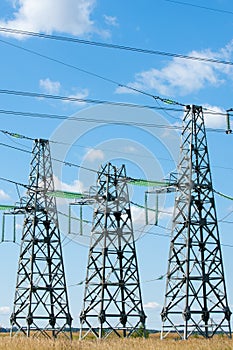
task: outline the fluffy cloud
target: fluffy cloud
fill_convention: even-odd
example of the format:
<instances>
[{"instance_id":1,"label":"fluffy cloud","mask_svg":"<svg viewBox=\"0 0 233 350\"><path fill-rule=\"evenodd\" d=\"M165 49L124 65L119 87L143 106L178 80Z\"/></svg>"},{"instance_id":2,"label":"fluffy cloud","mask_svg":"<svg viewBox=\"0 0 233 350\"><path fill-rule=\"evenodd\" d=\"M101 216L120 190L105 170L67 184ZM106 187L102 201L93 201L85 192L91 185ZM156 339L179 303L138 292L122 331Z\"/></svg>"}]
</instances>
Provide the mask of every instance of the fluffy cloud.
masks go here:
<instances>
[{"instance_id":1,"label":"fluffy cloud","mask_svg":"<svg viewBox=\"0 0 233 350\"><path fill-rule=\"evenodd\" d=\"M151 301L153 302L148 302L143 305L144 308L147 309L154 309L158 310L161 309L160 303L159 305L157 302Z\"/></svg>"},{"instance_id":2,"label":"fluffy cloud","mask_svg":"<svg viewBox=\"0 0 233 350\"><path fill-rule=\"evenodd\" d=\"M119 25L116 17L104 15L104 17L103 15L106 24L112 26L117 26Z\"/></svg>"},{"instance_id":3,"label":"fluffy cloud","mask_svg":"<svg viewBox=\"0 0 233 350\"><path fill-rule=\"evenodd\" d=\"M210 128L215 128L223 129L225 130L227 125L226 122L226 111L223 109L217 106L213 106L208 104L203 104L203 110L205 125L205 127ZM170 132L172 132L168 129L167 128L162 135L162 137L170 137ZM182 127L182 123L181 122L179 123L177 122L172 124L172 126L176 126L180 128Z\"/></svg>"},{"instance_id":4,"label":"fluffy cloud","mask_svg":"<svg viewBox=\"0 0 233 350\"><path fill-rule=\"evenodd\" d=\"M144 208L140 208L133 205L131 205L131 212L134 225L136 224L144 226L145 225L145 221L146 209ZM170 219L173 212L174 207L168 207L166 208L159 208L159 220L168 219ZM149 226L151 224L153 225L156 219L155 204L150 204L149 203L147 212L148 222Z\"/></svg>"},{"instance_id":5,"label":"fluffy cloud","mask_svg":"<svg viewBox=\"0 0 233 350\"><path fill-rule=\"evenodd\" d=\"M140 208L133 205L131 205L131 212L132 218L134 225L135 228L135 225L145 225L145 210L144 208Z\"/></svg>"},{"instance_id":6,"label":"fluffy cloud","mask_svg":"<svg viewBox=\"0 0 233 350\"><path fill-rule=\"evenodd\" d=\"M47 93L52 94L58 94L60 90L61 86L60 82L56 81L53 81L48 78L44 79L41 79L39 82L40 87Z\"/></svg>"},{"instance_id":7,"label":"fluffy cloud","mask_svg":"<svg viewBox=\"0 0 233 350\"><path fill-rule=\"evenodd\" d=\"M78 91L73 94L69 95L69 98L73 98L82 100L83 99L87 98L89 94L89 93L88 89L82 89ZM66 101L64 102L71 103L78 105L84 105L87 103L84 101Z\"/></svg>"},{"instance_id":8,"label":"fluffy cloud","mask_svg":"<svg viewBox=\"0 0 233 350\"><path fill-rule=\"evenodd\" d=\"M1 308L0 306L0 313L1 315L5 315L10 313L10 307L6 306L2 306Z\"/></svg>"},{"instance_id":9,"label":"fluffy cloud","mask_svg":"<svg viewBox=\"0 0 233 350\"><path fill-rule=\"evenodd\" d=\"M146 71L140 72L135 75L135 81L127 85L136 89L155 91L159 94L166 95L187 95L203 88L207 85L218 86L224 82L223 76L229 74L229 67L224 67L221 65L208 62L199 61L177 58L173 58L168 64L161 69L153 68ZM221 49L217 54L209 50L205 50L200 52L194 51L187 54L190 56L205 58L211 58L224 59L228 58L231 54L233 46L229 44L226 48ZM124 87L118 87L115 93L132 93L132 90L127 89Z\"/></svg>"},{"instance_id":10,"label":"fluffy cloud","mask_svg":"<svg viewBox=\"0 0 233 350\"><path fill-rule=\"evenodd\" d=\"M0 22L0 27L6 27L31 31L50 33L54 31L59 32L63 32L75 35L83 35L97 30L94 27L94 23L91 19L91 14L97 0L21 0L11 0L14 11L11 19L7 20L2 19Z\"/></svg>"},{"instance_id":11,"label":"fluffy cloud","mask_svg":"<svg viewBox=\"0 0 233 350\"><path fill-rule=\"evenodd\" d=\"M60 190L74 192L83 193L84 191L84 187L82 182L78 180L74 180L72 184L68 184L63 182L55 176L54 177L54 185L56 190Z\"/></svg>"},{"instance_id":12,"label":"fluffy cloud","mask_svg":"<svg viewBox=\"0 0 233 350\"><path fill-rule=\"evenodd\" d=\"M170 219L172 214L173 214L174 208L174 206L170 207L163 208L160 210L159 208L159 219Z\"/></svg>"},{"instance_id":13,"label":"fluffy cloud","mask_svg":"<svg viewBox=\"0 0 233 350\"><path fill-rule=\"evenodd\" d=\"M124 152L129 153L136 153L139 151L133 146L129 145L129 146L124 147Z\"/></svg>"},{"instance_id":14,"label":"fluffy cloud","mask_svg":"<svg viewBox=\"0 0 233 350\"><path fill-rule=\"evenodd\" d=\"M205 126L207 127L214 128L226 128L226 117L225 115L226 111L216 106L204 105L203 107L208 109L208 111L210 111L214 113L215 114L208 114L208 112L207 111L206 114L204 110Z\"/></svg>"},{"instance_id":15,"label":"fluffy cloud","mask_svg":"<svg viewBox=\"0 0 233 350\"><path fill-rule=\"evenodd\" d=\"M4 190L0 189L0 200L9 200L10 198L10 197Z\"/></svg>"},{"instance_id":16,"label":"fluffy cloud","mask_svg":"<svg viewBox=\"0 0 233 350\"><path fill-rule=\"evenodd\" d=\"M86 160L88 160L92 162L94 162L96 160L103 160L104 158L104 152L101 150L95 149L91 149L87 152L86 156Z\"/></svg>"},{"instance_id":17,"label":"fluffy cloud","mask_svg":"<svg viewBox=\"0 0 233 350\"><path fill-rule=\"evenodd\" d=\"M47 79L40 79L39 81L39 85L42 90L46 93L51 94L58 94L62 91L62 86L60 82L58 81L53 81L49 78L45 78ZM68 96L70 98L76 99L80 99L80 101L75 101L64 100L64 103L71 103L77 105L86 105L86 102L81 100L87 98L89 94L89 90L87 89L81 89L73 88L72 90L76 92L70 94L66 92L64 94Z\"/></svg>"}]
</instances>

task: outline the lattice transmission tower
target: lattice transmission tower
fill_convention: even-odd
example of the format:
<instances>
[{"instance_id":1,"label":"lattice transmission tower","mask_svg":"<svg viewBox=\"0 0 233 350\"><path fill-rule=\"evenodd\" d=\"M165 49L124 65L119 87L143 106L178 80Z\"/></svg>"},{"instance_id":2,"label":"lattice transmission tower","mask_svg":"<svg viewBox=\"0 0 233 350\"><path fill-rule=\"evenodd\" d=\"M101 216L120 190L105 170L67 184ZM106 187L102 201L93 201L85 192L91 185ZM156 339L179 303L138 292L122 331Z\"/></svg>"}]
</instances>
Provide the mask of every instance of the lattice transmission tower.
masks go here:
<instances>
[{"instance_id":1,"label":"lattice transmission tower","mask_svg":"<svg viewBox=\"0 0 233 350\"><path fill-rule=\"evenodd\" d=\"M97 186L90 197L95 199L95 208L94 212L86 279L85 283L84 302L83 308L80 316L81 328L80 338L84 338L87 334L92 333L98 338L106 338L110 333L114 333L118 336L129 337L139 330L145 332L145 321L146 317L143 309L134 237L125 166L124 165L118 169L109 163L101 168L101 170L98 175Z\"/></svg>"},{"instance_id":2,"label":"lattice transmission tower","mask_svg":"<svg viewBox=\"0 0 233 350\"><path fill-rule=\"evenodd\" d=\"M54 185L49 143L47 140L38 139L34 141L32 152L32 157L30 167L29 183L26 198L23 206L14 210L12 214L24 214L24 219L18 268L16 288L13 312L11 316L12 334L20 332L28 336L33 336L42 335L55 338L62 334L71 337L71 324L72 320L69 309L64 269L62 251L55 198L48 193L54 191Z\"/></svg>"},{"instance_id":3,"label":"lattice transmission tower","mask_svg":"<svg viewBox=\"0 0 233 350\"><path fill-rule=\"evenodd\" d=\"M212 182L205 129L202 108L197 106L187 106L184 114L179 166L178 164L178 192L175 202L173 217L173 224L168 265L165 299L165 303L161 315L163 323L161 337L165 337L171 332L175 332L181 338L186 339L191 335L196 333L208 338L218 333L223 333L231 337L230 317L231 313L228 305L222 257Z\"/></svg>"}]
</instances>

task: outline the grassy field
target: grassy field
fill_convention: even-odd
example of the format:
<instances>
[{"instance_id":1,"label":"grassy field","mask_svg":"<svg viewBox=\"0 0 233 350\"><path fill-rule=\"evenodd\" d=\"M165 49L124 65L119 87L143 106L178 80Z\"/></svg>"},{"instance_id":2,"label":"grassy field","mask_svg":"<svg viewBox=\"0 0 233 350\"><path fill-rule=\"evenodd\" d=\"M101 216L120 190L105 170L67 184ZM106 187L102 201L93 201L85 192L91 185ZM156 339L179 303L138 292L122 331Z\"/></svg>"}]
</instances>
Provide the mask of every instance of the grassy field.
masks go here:
<instances>
[{"instance_id":1,"label":"grassy field","mask_svg":"<svg viewBox=\"0 0 233 350\"><path fill-rule=\"evenodd\" d=\"M49 349L56 350L67 350L65 349L75 350L134 350L138 349L143 350L206 350L228 350L233 349L233 340L220 337L208 340L202 338L192 339L185 341L165 340L161 341L155 337L151 337L148 339L143 339L139 338L135 339L115 339L99 340L95 341L87 340L80 341L76 339L71 342L67 340L56 340L56 341L44 339L39 339L11 338L4 336L6 337L0 337L0 350L6 349L15 350L45 350Z\"/></svg>"}]
</instances>

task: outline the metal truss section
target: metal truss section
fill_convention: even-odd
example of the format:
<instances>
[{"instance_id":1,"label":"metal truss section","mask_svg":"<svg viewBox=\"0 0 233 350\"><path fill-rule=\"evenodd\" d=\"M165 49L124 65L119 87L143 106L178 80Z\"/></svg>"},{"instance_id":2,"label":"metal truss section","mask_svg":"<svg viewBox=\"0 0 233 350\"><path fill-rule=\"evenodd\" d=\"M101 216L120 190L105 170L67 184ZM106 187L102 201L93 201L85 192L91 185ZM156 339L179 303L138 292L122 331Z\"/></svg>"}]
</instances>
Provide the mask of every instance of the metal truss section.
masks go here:
<instances>
[{"instance_id":1,"label":"metal truss section","mask_svg":"<svg viewBox=\"0 0 233 350\"><path fill-rule=\"evenodd\" d=\"M109 163L102 167L97 180L97 185L95 193L96 204L94 212L92 231L86 278L83 309L80 316L81 327L80 338L85 338L89 333L93 334L96 338L107 338L109 334L114 333L120 337L129 337L136 332L143 330L145 334L145 321L146 317L143 309L136 252L134 238L125 166L118 169Z\"/></svg>"},{"instance_id":2,"label":"metal truss section","mask_svg":"<svg viewBox=\"0 0 233 350\"><path fill-rule=\"evenodd\" d=\"M161 314L163 324L161 337L165 338L170 332L175 332L180 338L187 339L190 335L199 334L206 338L211 337L218 333L223 333L231 337L230 317L231 313L228 305L221 249L212 183L204 122L202 108L197 106L187 106L184 114L181 148L181 156L178 168L178 192L175 202L173 217L173 225L168 266L165 300L165 304Z\"/></svg>"},{"instance_id":3,"label":"metal truss section","mask_svg":"<svg viewBox=\"0 0 233 350\"><path fill-rule=\"evenodd\" d=\"M13 312L11 316L12 331L12 335L19 332L27 336L43 336L56 338L60 335L64 335L71 339L71 324L72 320L69 309L63 261L62 251L55 198L47 193L54 190L54 186L49 141L39 139L34 142L32 153L31 167L25 207L20 209L20 213L24 212L24 220L18 268L16 288Z\"/></svg>"}]
</instances>

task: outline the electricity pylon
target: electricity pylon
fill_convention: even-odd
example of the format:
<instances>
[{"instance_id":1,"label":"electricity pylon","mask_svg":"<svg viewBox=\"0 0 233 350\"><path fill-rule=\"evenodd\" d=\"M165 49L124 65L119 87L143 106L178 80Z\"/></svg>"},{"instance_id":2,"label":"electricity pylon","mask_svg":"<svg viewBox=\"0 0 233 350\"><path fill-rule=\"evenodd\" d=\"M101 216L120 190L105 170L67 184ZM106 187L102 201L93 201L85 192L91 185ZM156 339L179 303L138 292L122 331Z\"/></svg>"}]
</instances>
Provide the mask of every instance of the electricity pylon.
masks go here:
<instances>
[{"instance_id":1,"label":"electricity pylon","mask_svg":"<svg viewBox=\"0 0 233 350\"><path fill-rule=\"evenodd\" d=\"M183 121L182 139L178 169L178 192L175 202L173 217L173 224L168 265L165 299L165 303L161 315L163 323L161 337L166 337L170 332L177 333L180 338L186 339L193 334L199 334L206 338L211 337L218 333L223 333L231 337L231 331L230 322L231 312L228 305L222 257L212 182L202 107L187 105Z\"/></svg>"},{"instance_id":2,"label":"electricity pylon","mask_svg":"<svg viewBox=\"0 0 233 350\"><path fill-rule=\"evenodd\" d=\"M15 295L13 312L11 316L12 334L16 331L28 336L33 336L42 335L55 338L62 334L71 337L71 324L72 320L69 309L64 269L62 251L55 198L48 193L54 191L54 186L49 141L40 139L34 142L32 153L31 167L25 205L22 209L17 209L16 213L24 213L24 221L22 234Z\"/></svg>"},{"instance_id":3,"label":"electricity pylon","mask_svg":"<svg viewBox=\"0 0 233 350\"><path fill-rule=\"evenodd\" d=\"M146 317L143 309L136 252L134 238L130 205L127 184L125 165L118 169L109 163L103 167L99 173L97 181L97 186L91 198L95 198L96 206L94 212L86 279L85 283L84 302L83 308L80 317L81 326L80 339L84 338L87 334L91 333L97 338L106 338L110 333L114 333L118 336L129 337L140 329L145 333L145 321Z\"/></svg>"}]
</instances>

